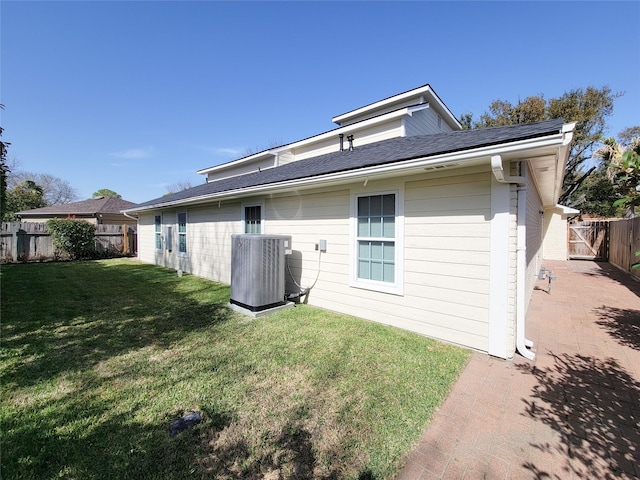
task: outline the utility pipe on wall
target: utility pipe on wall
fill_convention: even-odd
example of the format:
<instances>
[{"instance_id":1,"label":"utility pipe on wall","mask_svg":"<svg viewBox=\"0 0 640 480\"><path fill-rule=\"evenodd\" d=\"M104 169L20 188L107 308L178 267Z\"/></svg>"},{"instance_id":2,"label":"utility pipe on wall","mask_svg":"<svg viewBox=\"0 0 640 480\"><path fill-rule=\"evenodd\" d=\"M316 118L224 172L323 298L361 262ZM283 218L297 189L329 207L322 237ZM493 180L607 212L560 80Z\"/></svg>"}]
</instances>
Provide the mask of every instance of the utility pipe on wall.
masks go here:
<instances>
[{"instance_id":1,"label":"utility pipe on wall","mask_svg":"<svg viewBox=\"0 0 640 480\"><path fill-rule=\"evenodd\" d=\"M529 348L533 346L533 342L525 338L525 326L526 308L525 304L526 274L526 212L527 190L527 178L524 176L516 176L504 175L502 160L501 155L495 155L491 157L491 166L494 176L498 182L502 183L518 185L517 190L517 235L516 258L517 262L516 299L516 348L519 353L529 360L535 360L535 354Z\"/></svg>"}]
</instances>

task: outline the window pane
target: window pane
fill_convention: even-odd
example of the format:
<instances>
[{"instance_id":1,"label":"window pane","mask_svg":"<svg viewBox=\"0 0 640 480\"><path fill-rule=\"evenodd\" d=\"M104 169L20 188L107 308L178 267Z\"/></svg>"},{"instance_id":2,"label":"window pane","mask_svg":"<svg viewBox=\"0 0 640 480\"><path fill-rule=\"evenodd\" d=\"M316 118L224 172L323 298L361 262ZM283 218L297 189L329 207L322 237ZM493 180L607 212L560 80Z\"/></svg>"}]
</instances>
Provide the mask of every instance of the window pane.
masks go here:
<instances>
[{"instance_id":1,"label":"window pane","mask_svg":"<svg viewBox=\"0 0 640 480\"><path fill-rule=\"evenodd\" d=\"M395 195L393 194L386 194L388 195L384 195L383 202L383 215L388 216L395 216Z\"/></svg>"},{"instance_id":2,"label":"window pane","mask_svg":"<svg viewBox=\"0 0 640 480\"><path fill-rule=\"evenodd\" d=\"M366 260L370 259L370 242L364 241L360 241L362 242L358 242L358 250L359 250L358 254L359 258Z\"/></svg>"},{"instance_id":3,"label":"window pane","mask_svg":"<svg viewBox=\"0 0 640 480\"><path fill-rule=\"evenodd\" d=\"M369 214L369 197L359 197L358 200L358 216L368 216Z\"/></svg>"},{"instance_id":4,"label":"window pane","mask_svg":"<svg viewBox=\"0 0 640 480\"><path fill-rule=\"evenodd\" d=\"M179 252L182 253L186 253L187 249L186 242L186 235L182 234L183 235L179 235Z\"/></svg>"},{"instance_id":5,"label":"window pane","mask_svg":"<svg viewBox=\"0 0 640 480\"><path fill-rule=\"evenodd\" d=\"M375 196L369 197L370 201L370 216L380 216L382 213L382 196L377 195L379 196Z\"/></svg>"},{"instance_id":6,"label":"window pane","mask_svg":"<svg viewBox=\"0 0 640 480\"><path fill-rule=\"evenodd\" d=\"M363 218L358 218L358 230L357 235L360 236L370 236L369 224L369 220L368 216Z\"/></svg>"},{"instance_id":7,"label":"window pane","mask_svg":"<svg viewBox=\"0 0 640 480\"><path fill-rule=\"evenodd\" d=\"M155 216L155 232L161 232L161 217L159 216Z\"/></svg>"},{"instance_id":8,"label":"window pane","mask_svg":"<svg viewBox=\"0 0 640 480\"><path fill-rule=\"evenodd\" d=\"M369 265L369 261L361 261L359 262L358 271L358 278L366 279L370 279Z\"/></svg>"},{"instance_id":9,"label":"window pane","mask_svg":"<svg viewBox=\"0 0 640 480\"><path fill-rule=\"evenodd\" d=\"M382 260L383 258L383 251L382 242L371 242L371 259L374 260Z\"/></svg>"},{"instance_id":10,"label":"window pane","mask_svg":"<svg viewBox=\"0 0 640 480\"><path fill-rule=\"evenodd\" d=\"M382 279L386 282L394 282L394 277L395 265L392 263L385 263L384 266L384 279Z\"/></svg>"},{"instance_id":11,"label":"window pane","mask_svg":"<svg viewBox=\"0 0 640 480\"><path fill-rule=\"evenodd\" d=\"M390 242L384 242L383 257L386 263L387 262L394 262L395 260L395 244Z\"/></svg>"},{"instance_id":12,"label":"window pane","mask_svg":"<svg viewBox=\"0 0 640 480\"><path fill-rule=\"evenodd\" d=\"M388 238L394 238L395 236L395 218L393 217L387 217L383 218L383 220L384 225L383 226L383 231L381 235L378 236L380 236Z\"/></svg>"},{"instance_id":13,"label":"window pane","mask_svg":"<svg viewBox=\"0 0 640 480\"><path fill-rule=\"evenodd\" d=\"M383 268L382 262L375 261L371 261L371 270L370 279L379 281L383 281Z\"/></svg>"},{"instance_id":14,"label":"window pane","mask_svg":"<svg viewBox=\"0 0 640 480\"><path fill-rule=\"evenodd\" d=\"M373 237L381 237L382 235L382 219L379 217L374 217L370 220L371 222L370 236Z\"/></svg>"}]
</instances>

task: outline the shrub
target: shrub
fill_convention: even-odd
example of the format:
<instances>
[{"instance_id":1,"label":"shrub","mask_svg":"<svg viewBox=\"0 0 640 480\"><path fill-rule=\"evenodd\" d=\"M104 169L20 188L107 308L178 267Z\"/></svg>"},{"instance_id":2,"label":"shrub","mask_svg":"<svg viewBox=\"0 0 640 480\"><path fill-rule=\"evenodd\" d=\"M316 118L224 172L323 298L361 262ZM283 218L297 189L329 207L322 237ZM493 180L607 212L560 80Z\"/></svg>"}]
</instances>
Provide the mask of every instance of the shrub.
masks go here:
<instances>
[{"instance_id":1,"label":"shrub","mask_svg":"<svg viewBox=\"0 0 640 480\"><path fill-rule=\"evenodd\" d=\"M47 226L51 235L53 244L58 255L61 252L68 255L75 260L91 256L94 249L95 233L95 226L83 220L69 219L52 219L47 222Z\"/></svg>"}]
</instances>

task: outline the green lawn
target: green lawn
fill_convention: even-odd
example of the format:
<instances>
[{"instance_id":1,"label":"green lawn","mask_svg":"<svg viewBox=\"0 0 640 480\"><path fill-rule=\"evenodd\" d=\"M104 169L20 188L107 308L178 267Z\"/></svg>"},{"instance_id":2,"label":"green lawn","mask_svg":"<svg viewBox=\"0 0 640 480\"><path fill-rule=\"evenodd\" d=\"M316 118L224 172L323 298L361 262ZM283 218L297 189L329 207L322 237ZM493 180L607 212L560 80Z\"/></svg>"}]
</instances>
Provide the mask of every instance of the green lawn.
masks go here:
<instances>
[{"instance_id":1,"label":"green lawn","mask_svg":"<svg viewBox=\"0 0 640 480\"><path fill-rule=\"evenodd\" d=\"M469 357L469 352L400 330L306 306L300 306L254 320L226 309L228 286L125 259L84 262L3 265L1 271L0 426L2 479L90 479L263 478L392 479ZM172 438L167 432L170 421L192 410L203 413L201 424Z\"/></svg>"}]
</instances>

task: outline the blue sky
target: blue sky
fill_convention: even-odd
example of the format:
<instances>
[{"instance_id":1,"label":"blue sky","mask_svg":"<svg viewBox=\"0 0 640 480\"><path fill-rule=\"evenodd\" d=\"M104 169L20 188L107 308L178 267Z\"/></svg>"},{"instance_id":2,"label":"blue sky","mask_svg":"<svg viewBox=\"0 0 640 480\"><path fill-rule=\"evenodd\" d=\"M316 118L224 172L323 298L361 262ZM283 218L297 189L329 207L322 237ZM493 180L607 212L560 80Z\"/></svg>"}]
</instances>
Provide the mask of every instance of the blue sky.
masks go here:
<instances>
[{"instance_id":1,"label":"blue sky","mask_svg":"<svg viewBox=\"0 0 640 480\"><path fill-rule=\"evenodd\" d=\"M205 181L195 171L240 157L248 150L291 142L334 128L332 116L428 83L457 117L468 111L479 117L496 98L514 102L539 93L550 99L576 88L609 86L614 92L625 92L616 102L609 133L614 135L624 128L640 124L640 2L241 2L99 1L45 2L3 0L0 4L1 34L1 91L3 139L10 142L9 158L18 162L21 170L53 174L69 182L84 200L101 187L117 191L127 200L141 202L165 195L168 185L185 179L197 184Z\"/></svg>"}]
</instances>

